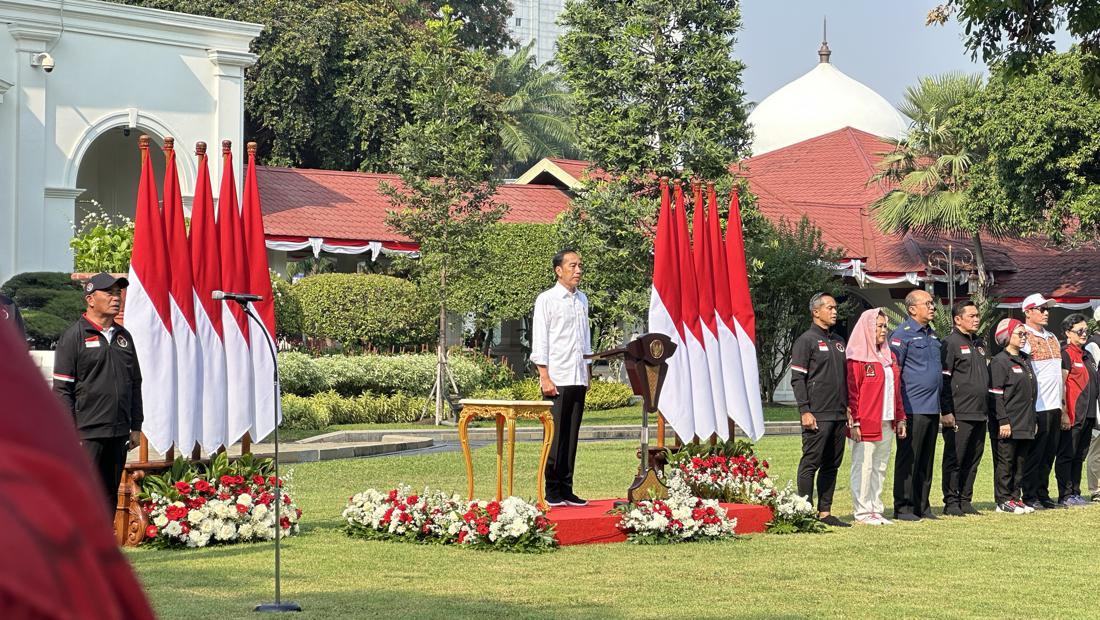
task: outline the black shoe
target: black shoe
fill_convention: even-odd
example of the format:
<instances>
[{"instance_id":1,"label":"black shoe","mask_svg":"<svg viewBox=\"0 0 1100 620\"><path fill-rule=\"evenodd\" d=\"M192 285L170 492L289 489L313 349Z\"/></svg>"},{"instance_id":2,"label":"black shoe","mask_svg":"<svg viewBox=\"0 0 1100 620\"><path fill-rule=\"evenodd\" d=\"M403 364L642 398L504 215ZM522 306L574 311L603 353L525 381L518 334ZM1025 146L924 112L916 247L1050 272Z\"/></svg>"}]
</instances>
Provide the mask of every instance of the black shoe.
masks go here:
<instances>
[{"instance_id":1,"label":"black shoe","mask_svg":"<svg viewBox=\"0 0 1100 620\"><path fill-rule=\"evenodd\" d=\"M568 492L563 494L564 504L572 506L584 506L588 505L588 501L581 498L572 492Z\"/></svg>"},{"instance_id":2,"label":"black shoe","mask_svg":"<svg viewBox=\"0 0 1100 620\"><path fill-rule=\"evenodd\" d=\"M836 527L851 527L851 524L843 521L834 515L831 514L824 517L820 517L819 521L829 526Z\"/></svg>"},{"instance_id":3,"label":"black shoe","mask_svg":"<svg viewBox=\"0 0 1100 620\"><path fill-rule=\"evenodd\" d=\"M959 517L964 516L965 512L960 505L952 504L944 507L943 514L945 516L955 516Z\"/></svg>"},{"instance_id":4,"label":"black shoe","mask_svg":"<svg viewBox=\"0 0 1100 620\"><path fill-rule=\"evenodd\" d=\"M560 497L547 495L544 499L547 505L551 507L561 507L569 505L565 500Z\"/></svg>"},{"instance_id":5,"label":"black shoe","mask_svg":"<svg viewBox=\"0 0 1100 620\"><path fill-rule=\"evenodd\" d=\"M972 504L968 502L965 502L960 505L962 512L966 515L981 515L981 512L974 508Z\"/></svg>"},{"instance_id":6,"label":"black shoe","mask_svg":"<svg viewBox=\"0 0 1100 620\"><path fill-rule=\"evenodd\" d=\"M904 512L900 513L894 513L894 519L899 521L903 521L914 522L920 521L921 518L914 514L910 512Z\"/></svg>"},{"instance_id":7,"label":"black shoe","mask_svg":"<svg viewBox=\"0 0 1100 620\"><path fill-rule=\"evenodd\" d=\"M921 516L922 519L935 520L939 520L940 517L936 516L930 509L924 512Z\"/></svg>"},{"instance_id":8,"label":"black shoe","mask_svg":"<svg viewBox=\"0 0 1100 620\"><path fill-rule=\"evenodd\" d=\"M1044 508L1049 509L1063 509L1067 508L1067 507L1052 500L1048 498L1046 499L1040 500L1040 502Z\"/></svg>"},{"instance_id":9,"label":"black shoe","mask_svg":"<svg viewBox=\"0 0 1100 620\"><path fill-rule=\"evenodd\" d=\"M1025 505L1037 511L1046 510L1047 506L1043 502L1039 500L1035 500L1031 501L1024 501Z\"/></svg>"}]
</instances>

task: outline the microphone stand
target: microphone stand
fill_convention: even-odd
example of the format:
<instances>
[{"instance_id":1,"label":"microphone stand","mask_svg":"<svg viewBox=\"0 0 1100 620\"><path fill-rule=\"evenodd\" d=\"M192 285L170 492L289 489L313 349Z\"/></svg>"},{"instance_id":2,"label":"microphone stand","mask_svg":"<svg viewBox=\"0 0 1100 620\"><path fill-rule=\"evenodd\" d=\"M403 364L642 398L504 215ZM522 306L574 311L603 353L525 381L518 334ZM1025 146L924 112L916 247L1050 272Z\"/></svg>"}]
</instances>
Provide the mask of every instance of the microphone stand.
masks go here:
<instances>
[{"instance_id":1,"label":"microphone stand","mask_svg":"<svg viewBox=\"0 0 1100 620\"><path fill-rule=\"evenodd\" d=\"M275 602L260 604L254 608L254 612L299 612L303 609L299 604L289 601L285 602L281 600L281 558L280 554L281 524L280 513L282 502L281 480L279 476L279 441L278 406L280 390L276 351L273 339L262 322L252 311L248 303L236 300L245 313L260 327L271 354L273 365L273 384L274 398L273 402L274 434L274 468L276 484L275 519Z\"/></svg>"}]
</instances>

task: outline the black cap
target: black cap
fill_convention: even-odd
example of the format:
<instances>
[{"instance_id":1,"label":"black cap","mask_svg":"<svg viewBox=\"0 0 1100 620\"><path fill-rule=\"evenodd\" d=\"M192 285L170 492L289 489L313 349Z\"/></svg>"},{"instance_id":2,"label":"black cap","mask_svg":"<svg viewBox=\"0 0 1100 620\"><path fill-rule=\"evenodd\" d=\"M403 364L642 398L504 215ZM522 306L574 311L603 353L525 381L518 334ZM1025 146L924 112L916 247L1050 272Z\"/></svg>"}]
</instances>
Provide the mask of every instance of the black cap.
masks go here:
<instances>
[{"instance_id":1,"label":"black cap","mask_svg":"<svg viewBox=\"0 0 1100 620\"><path fill-rule=\"evenodd\" d=\"M115 277L105 272L101 272L86 280L83 287L84 294L88 295L95 291L111 289L114 285L118 284L120 288L127 288L129 284L128 280L124 277Z\"/></svg>"}]
</instances>

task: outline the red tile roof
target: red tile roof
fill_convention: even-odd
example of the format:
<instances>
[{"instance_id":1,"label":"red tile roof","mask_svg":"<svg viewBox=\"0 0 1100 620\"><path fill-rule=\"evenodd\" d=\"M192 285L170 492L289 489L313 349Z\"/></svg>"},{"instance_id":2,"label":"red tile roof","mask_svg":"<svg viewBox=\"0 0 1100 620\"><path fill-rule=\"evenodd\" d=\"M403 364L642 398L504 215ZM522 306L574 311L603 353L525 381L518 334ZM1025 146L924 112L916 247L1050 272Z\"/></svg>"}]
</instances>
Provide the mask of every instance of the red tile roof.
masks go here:
<instances>
[{"instance_id":1,"label":"red tile roof","mask_svg":"<svg viewBox=\"0 0 1100 620\"><path fill-rule=\"evenodd\" d=\"M401 183L397 175L257 166L257 178L260 189L266 235L322 237L334 239L365 241L409 241L384 225L385 213L391 208L387 198L379 189L379 183L386 182L400 189ZM503 221L512 223L551 223L562 212L569 208L570 197L563 191L553 186L505 184L499 187L494 200L509 205L510 210Z\"/></svg>"}]
</instances>

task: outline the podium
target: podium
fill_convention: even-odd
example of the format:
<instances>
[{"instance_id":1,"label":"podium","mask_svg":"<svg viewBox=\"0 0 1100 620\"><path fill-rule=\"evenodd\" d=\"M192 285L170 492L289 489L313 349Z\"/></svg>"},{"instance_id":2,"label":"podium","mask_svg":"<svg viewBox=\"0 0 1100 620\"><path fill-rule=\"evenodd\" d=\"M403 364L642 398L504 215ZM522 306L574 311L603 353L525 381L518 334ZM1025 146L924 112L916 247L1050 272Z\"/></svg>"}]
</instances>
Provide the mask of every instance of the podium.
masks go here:
<instances>
[{"instance_id":1,"label":"podium","mask_svg":"<svg viewBox=\"0 0 1100 620\"><path fill-rule=\"evenodd\" d=\"M659 333L647 333L628 343L625 347L603 351L586 357L594 359L603 359L622 356L633 393L642 398L642 422L639 457L640 461L639 470L627 493L627 501L632 503L652 497L667 498L667 487L660 472L664 464L660 459L663 450L652 451L649 447L649 414L658 412L660 394L667 371L667 361L676 351L677 346L667 335Z\"/></svg>"}]
</instances>

